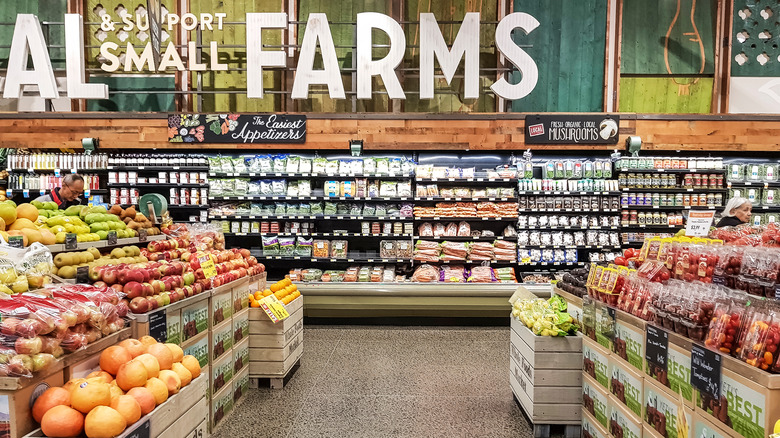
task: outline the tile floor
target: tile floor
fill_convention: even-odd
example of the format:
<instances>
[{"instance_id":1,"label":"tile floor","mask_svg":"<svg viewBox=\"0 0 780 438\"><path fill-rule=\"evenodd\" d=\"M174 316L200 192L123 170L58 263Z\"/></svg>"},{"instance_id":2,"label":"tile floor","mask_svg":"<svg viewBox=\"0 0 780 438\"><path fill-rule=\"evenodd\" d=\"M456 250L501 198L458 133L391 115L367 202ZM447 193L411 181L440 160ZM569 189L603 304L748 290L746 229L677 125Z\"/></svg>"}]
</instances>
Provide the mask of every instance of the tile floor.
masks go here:
<instances>
[{"instance_id":1,"label":"tile floor","mask_svg":"<svg viewBox=\"0 0 780 438\"><path fill-rule=\"evenodd\" d=\"M214 438L285 437L529 437L533 435L530 424L514 401L508 381L509 345L509 327L407 327L306 325L304 336L304 351L300 367L283 390L259 389L250 391L215 431Z\"/></svg>"}]
</instances>

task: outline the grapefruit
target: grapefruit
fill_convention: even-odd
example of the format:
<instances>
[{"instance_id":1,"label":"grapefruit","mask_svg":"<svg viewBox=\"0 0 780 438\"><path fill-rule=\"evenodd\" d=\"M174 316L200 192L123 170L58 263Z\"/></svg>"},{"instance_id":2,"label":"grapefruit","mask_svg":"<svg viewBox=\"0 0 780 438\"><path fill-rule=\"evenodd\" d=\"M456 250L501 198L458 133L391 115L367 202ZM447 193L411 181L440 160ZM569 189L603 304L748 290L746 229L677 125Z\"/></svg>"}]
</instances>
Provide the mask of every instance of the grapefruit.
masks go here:
<instances>
[{"instance_id":1,"label":"grapefruit","mask_svg":"<svg viewBox=\"0 0 780 438\"><path fill-rule=\"evenodd\" d=\"M43 434L49 437L73 437L81 435L84 427L84 418L82 414L76 410L68 406L62 405L51 407L44 415L41 421L41 427Z\"/></svg>"},{"instance_id":2,"label":"grapefruit","mask_svg":"<svg viewBox=\"0 0 780 438\"><path fill-rule=\"evenodd\" d=\"M162 382L166 384L169 396L178 393L178 392L182 386L182 382L177 373L171 370L161 370L159 378Z\"/></svg>"},{"instance_id":3,"label":"grapefruit","mask_svg":"<svg viewBox=\"0 0 780 438\"><path fill-rule=\"evenodd\" d=\"M120 434L125 430L127 423L124 417L114 409L108 406L98 406L88 413L85 419L84 426L85 432L88 438L112 438Z\"/></svg>"},{"instance_id":4,"label":"grapefruit","mask_svg":"<svg viewBox=\"0 0 780 438\"><path fill-rule=\"evenodd\" d=\"M136 399L129 395L123 395L112 400L111 407L122 415L125 419L128 426L139 420L142 415L142 411L140 405Z\"/></svg>"},{"instance_id":5,"label":"grapefruit","mask_svg":"<svg viewBox=\"0 0 780 438\"><path fill-rule=\"evenodd\" d=\"M101 369L113 375L116 375L121 365L131 361L133 359L130 353L124 348L117 345L109 347L102 352L101 353L99 361Z\"/></svg>"},{"instance_id":6,"label":"grapefruit","mask_svg":"<svg viewBox=\"0 0 780 438\"><path fill-rule=\"evenodd\" d=\"M171 351L172 355L173 362L181 362L181 361L183 357L184 356L183 351L178 345L171 343L166 343L165 346Z\"/></svg>"},{"instance_id":7,"label":"grapefruit","mask_svg":"<svg viewBox=\"0 0 780 438\"><path fill-rule=\"evenodd\" d=\"M31 221L31 222L35 222L38 218L39 214L38 209L32 205L28 203L24 203L17 206L16 209L17 214L17 218L25 218Z\"/></svg>"},{"instance_id":8,"label":"grapefruit","mask_svg":"<svg viewBox=\"0 0 780 438\"><path fill-rule=\"evenodd\" d=\"M24 218L17 218L8 228L8 230L21 230L25 228L37 229L33 222L28 219Z\"/></svg>"},{"instance_id":9,"label":"grapefruit","mask_svg":"<svg viewBox=\"0 0 780 438\"><path fill-rule=\"evenodd\" d=\"M197 378L200 375L201 369L199 362L193 355L188 355L183 357L181 364L186 367L191 374L193 379Z\"/></svg>"},{"instance_id":10,"label":"grapefruit","mask_svg":"<svg viewBox=\"0 0 780 438\"><path fill-rule=\"evenodd\" d=\"M106 383L89 383L85 381L72 389L71 394L71 406L82 413L88 413L97 406L109 406L111 401L110 385Z\"/></svg>"},{"instance_id":11,"label":"grapefruit","mask_svg":"<svg viewBox=\"0 0 780 438\"><path fill-rule=\"evenodd\" d=\"M61 387L53 387L48 389L36 399L32 409L32 415L36 422L41 423L44 415L47 411L56 406L64 405L70 407L70 393L65 389Z\"/></svg>"},{"instance_id":12,"label":"grapefruit","mask_svg":"<svg viewBox=\"0 0 780 438\"><path fill-rule=\"evenodd\" d=\"M143 354L138 356L135 360L140 361L145 366L147 373L147 378L158 377L160 370L159 362L156 357L148 353Z\"/></svg>"},{"instance_id":13,"label":"grapefruit","mask_svg":"<svg viewBox=\"0 0 780 438\"><path fill-rule=\"evenodd\" d=\"M192 380L192 375L187 368L180 363L177 362L172 365L172 371L176 373L180 380L181 387L187 386Z\"/></svg>"},{"instance_id":14,"label":"grapefruit","mask_svg":"<svg viewBox=\"0 0 780 438\"><path fill-rule=\"evenodd\" d=\"M131 355L134 358L144 353L146 346L139 341L135 339L130 338L122 341L118 345L126 349Z\"/></svg>"},{"instance_id":15,"label":"grapefruit","mask_svg":"<svg viewBox=\"0 0 780 438\"><path fill-rule=\"evenodd\" d=\"M145 388L151 392L154 397L156 404L158 405L166 401L168 397L168 386L163 381L158 378L149 378L146 384Z\"/></svg>"},{"instance_id":16,"label":"grapefruit","mask_svg":"<svg viewBox=\"0 0 780 438\"><path fill-rule=\"evenodd\" d=\"M147 380L147 371L145 366L141 361L133 360L120 366L116 380L117 384L122 390L127 391L135 387L141 387L145 385Z\"/></svg>"},{"instance_id":17,"label":"grapefruit","mask_svg":"<svg viewBox=\"0 0 780 438\"><path fill-rule=\"evenodd\" d=\"M146 353L153 355L158 360L159 366L161 370L170 370L173 362L173 355L170 349L163 344L156 343L147 347Z\"/></svg>"},{"instance_id":18,"label":"grapefruit","mask_svg":"<svg viewBox=\"0 0 780 438\"><path fill-rule=\"evenodd\" d=\"M17 212L15 206L7 202L2 202L0 205L0 218L2 218L6 226L10 226L16 220L17 216Z\"/></svg>"},{"instance_id":19,"label":"grapefruit","mask_svg":"<svg viewBox=\"0 0 780 438\"><path fill-rule=\"evenodd\" d=\"M138 402L143 416L151 412L156 406L156 400L153 394L150 390L145 387L140 387L134 388L127 392L127 396L132 396Z\"/></svg>"}]
</instances>

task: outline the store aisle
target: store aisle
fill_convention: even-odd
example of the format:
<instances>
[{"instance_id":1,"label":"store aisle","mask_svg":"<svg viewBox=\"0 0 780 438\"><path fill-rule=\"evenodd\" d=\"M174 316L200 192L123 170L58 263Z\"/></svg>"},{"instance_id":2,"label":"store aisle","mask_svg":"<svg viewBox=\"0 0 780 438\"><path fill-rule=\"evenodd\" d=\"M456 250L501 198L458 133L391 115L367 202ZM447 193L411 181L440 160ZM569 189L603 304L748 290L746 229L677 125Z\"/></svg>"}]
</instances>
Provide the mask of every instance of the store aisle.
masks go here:
<instances>
[{"instance_id":1,"label":"store aisle","mask_svg":"<svg viewBox=\"0 0 780 438\"><path fill-rule=\"evenodd\" d=\"M509 328L456 327L305 326L304 353L300 368L283 390L260 389L250 391L212 435L217 438L283 437L532 437L530 425L514 401L508 382Z\"/></svg>"}]
</instances>

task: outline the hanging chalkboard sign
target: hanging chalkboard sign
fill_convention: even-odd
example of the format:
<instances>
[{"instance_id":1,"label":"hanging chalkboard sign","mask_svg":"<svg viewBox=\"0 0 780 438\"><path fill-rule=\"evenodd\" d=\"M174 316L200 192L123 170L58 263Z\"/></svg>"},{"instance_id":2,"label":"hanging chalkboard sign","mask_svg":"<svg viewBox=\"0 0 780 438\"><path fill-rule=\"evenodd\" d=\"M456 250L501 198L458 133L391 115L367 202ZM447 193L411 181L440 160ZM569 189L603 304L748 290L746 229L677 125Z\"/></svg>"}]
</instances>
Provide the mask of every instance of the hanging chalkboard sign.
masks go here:
<instances>
[{"instance_id":1,"label":"hanging chalkboard sign","mask_svg":"<svg viewBox=\"0 0 780 438\"><path fill-rule=\"evenodd\" d=\"M691 351L691 372L690 381L691 385L703 393L707 394L715 400L719 400L721 392L721 376L722 366L721 355L718 353L695 344L693 344Z\"/></svg>"},{"instance_id":2,"label":"hanging chalkboard sign","mask_svg":"<svg viewBox=\"0 0 780 438\"><path fill-rule=\"evenodd\" d=\"M305 115L279 114L173 114L168 116L169 142L200 143L240 143L259 144L290 143L306 143L307 119Z\"/></svg>"},{"instance_id":3,"label":"hanging chalkboard sign","mask_svg":"<svg viewBox=\"0 0 780 438\"><path fill-rule=\"evenodd\" d=\"M666 372L667 368L668 340L668 333L660 328L648 324L646 332L646 346L645 350L646 354L646 360L650 363L656 365Z\"/></svg>"},{"instance_id":4,"label":"hanging chalkboard sign","mask_svg":"<svg viewBox=\"0 0 780 438\"><path fill-rule=\"evenodd\" d=\"M162 311L153 313L149 316L149 332L151 337L162 343L167 342L167 316L165 311Z\"/></svg>"}]
</instances>

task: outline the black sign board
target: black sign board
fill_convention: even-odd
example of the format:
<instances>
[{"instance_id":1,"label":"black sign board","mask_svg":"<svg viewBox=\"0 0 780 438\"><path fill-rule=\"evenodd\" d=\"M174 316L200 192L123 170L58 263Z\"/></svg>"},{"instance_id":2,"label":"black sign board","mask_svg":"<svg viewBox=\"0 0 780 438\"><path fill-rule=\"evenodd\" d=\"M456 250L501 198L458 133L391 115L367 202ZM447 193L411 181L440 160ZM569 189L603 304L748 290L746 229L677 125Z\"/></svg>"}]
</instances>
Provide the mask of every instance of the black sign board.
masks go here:
<instances>
[{"instance_id":1,"label":"black sign board","mask_svg":"<svg viewBox=\"0 0 780 438\"><path fill-rule=\"evenodd\" d=\"M76 283L90 284L91 282L89 276L89 267L85 266L82 266L77 268L76 273Z\"/></svg>"},{"instance_id":2,"label":"black sign board","mask_svg":"<svg viewBox=\"0 0 780 438\"><path fill-rule=\"evenodd\" d=\"M645 349L647 361L659 367L663 370L667 370L668 338L668 333L660 328L651 325L647 325L646 336L646 344Z\"/></svg>"},{"instance_id":3,"label":"black sign board","mask_svg":"<svg viewBox=\"0 0 780 438\"><path fill-rule=\"evenodd\" d=\"M23 248L24 246L24 237L22 236L9 236L8 241L8 245L15 248Z\"/></svg>"},{"instance_id":4,"label":"black sign board","mask_svg":"<svg viewBox=\"0 0 780 438\"><path fill-rule=\"evenodd\" d=\"M703 393L710 395L714 400L720 400L720 395L722 362L721 354L695 344L693 344L691 351L691 385Z\"/></svg>"},{"instance_id":5,"label":"black sign board","mask_svg":"<svg viewBox=\"0 0 780 438\"><path fill-rule=\"evenodd\" d=\"M149 319L149 330L150 336L157 340L158 342L165 343L167 340L167 317L165 311L161 311L150 314Z\"/></svg>"},{"instance_id":6,"label":"black sign board","mask_svg":"<svg viewBox=\"0 0 780 438\"><path fill-rule=\"evenodd\" d=\"M243 143L258 144L281 143L305 143L307 119L305 115L276 114L173 114L168 116L169 142L200 143Z\"/></svg>"},{"instance_id":7,"label":"black sign board","mask_svg":"<svg viewBox=\"0 0 780 438\"><path fill-rule=\"evenodd\" d=\"M619 126L619 116L603 114L592 115L584 114L546 114L542 115L527 115L525 121L525 144L616 144L618 140Z\"/></svg>"},{"instance_id":8,"label":"black sign board","mask_svg":"<svg viewBox=\"0 0 780 438\"><path fill-rule=\"evenodd\" d=\"M131 432L125 438L150 438L150 420L146 419L144 422L139 425Z\"/></svg>"},{"instance_id":9,"label":"black sign board","mask_svg":"<svg viewBox=\"0 0 780 438\"><path fill-rule=\"evenodd\" d=\"M77 235L74 233L68 233L66 234L65 243L65 249L68 250L76 250L78 241L77 240Z\"/></svg>"},{"instance_id":10,"label":"black sign board","mask_svg":"<svg viewBox=\"0 0 780 438\"><path fill-rule=\"evenodd\" d=\"M148 234L147 229L142 228L138 230L138 236L139 242L146 242Z\"/></svg>"},{"instance_id":11,"label":"black sign board","mask_svg":"<svg viewBox=\"0 0 780 438\"><path fill-rule=\"evenodd\" d=\"M112 245L116 245L117 243L117 235L116 231L109 231L107 234L107 245L111 246Z\"/></svg>"}]
</instances>

